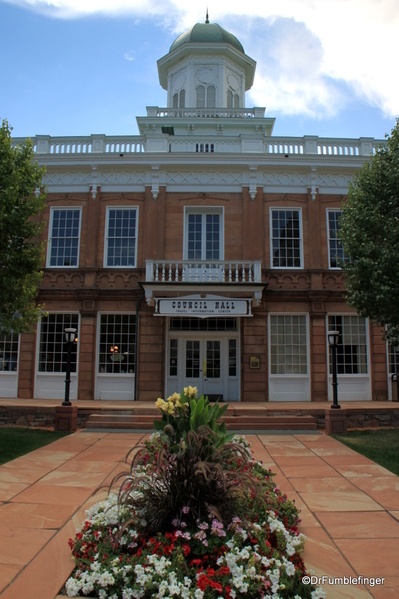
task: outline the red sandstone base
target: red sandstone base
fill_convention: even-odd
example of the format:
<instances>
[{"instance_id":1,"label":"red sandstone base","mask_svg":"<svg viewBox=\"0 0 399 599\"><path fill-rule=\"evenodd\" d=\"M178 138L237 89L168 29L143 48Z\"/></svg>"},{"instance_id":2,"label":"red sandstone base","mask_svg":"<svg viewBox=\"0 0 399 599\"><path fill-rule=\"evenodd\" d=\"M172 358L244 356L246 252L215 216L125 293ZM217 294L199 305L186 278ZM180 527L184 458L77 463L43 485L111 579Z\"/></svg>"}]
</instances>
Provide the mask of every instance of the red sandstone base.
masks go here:
<instances>
[{"instance_id":1,"label":"red sandstone base","mask_svg":"<svg viewBox=\"0 0 399 599\"><path fill-rule=\"evenodd\" d=\"M347 411L343 409L332 409L330 408L325 410L325 430L327 434L339 434L347 432Z\"/></svg>"},{"instance_id":2,"label":"red sandstone base","mask_svg":"<svg viewBox=\"0 0 399 599\"><path fill-rule=\"evenodd\" d=\"M64 406L60 405L55 408L55 430L59 432L75 432L77 428L77 406Z\"/></svg>"}]
</instances>

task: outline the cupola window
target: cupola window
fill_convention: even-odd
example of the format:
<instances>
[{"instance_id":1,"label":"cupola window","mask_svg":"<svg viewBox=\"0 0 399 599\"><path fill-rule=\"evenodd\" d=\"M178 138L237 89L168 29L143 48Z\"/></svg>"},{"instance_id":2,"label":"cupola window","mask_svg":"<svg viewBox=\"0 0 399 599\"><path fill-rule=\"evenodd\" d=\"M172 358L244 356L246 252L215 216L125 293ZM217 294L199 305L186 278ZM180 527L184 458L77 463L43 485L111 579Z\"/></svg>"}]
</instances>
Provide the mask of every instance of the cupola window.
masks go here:
<instances>
[{"instance_id":1,"label":"cupola window","mask_svg":"<svg viewBox=\"0 0 399 599\"><path fill-rule=\"evenodd\" d=\"M196 108L216 108L216 90L215 86L211 85L207 86L199 85L196 90Z\"/></svg>"},{"instance_id":2,"label":"cupola window","mask_svg":"<svg viewBox=\"0 0 399 599\"><path fill-rule=\"evenodd\" d=\"M216 96L216 91L215 86L211 85L207 87L207 107L210 108L215 108L216 104L215 102Z\"/></svg>"},{"instance_id":3,"label":"cupola window","mask_svg":"<svg viewBox=\"0 0 399 599\"><path fill-rule=\"evenodd\" d=\"M227 108L239 108L239 98L238 94L233 94L232 90L228 90L227 93Z\"/></svg>"},{"instance_id":4,"label":"cupola window","mask_svg":"<svg viewBox=\"0 0 399 599\"><path fill-rule=\"evenodd\" d=\"M175 93L173 96L173 108L184 108L185 106L185 91L183 88L179 93Z\"/></svg>"}]
</instances>

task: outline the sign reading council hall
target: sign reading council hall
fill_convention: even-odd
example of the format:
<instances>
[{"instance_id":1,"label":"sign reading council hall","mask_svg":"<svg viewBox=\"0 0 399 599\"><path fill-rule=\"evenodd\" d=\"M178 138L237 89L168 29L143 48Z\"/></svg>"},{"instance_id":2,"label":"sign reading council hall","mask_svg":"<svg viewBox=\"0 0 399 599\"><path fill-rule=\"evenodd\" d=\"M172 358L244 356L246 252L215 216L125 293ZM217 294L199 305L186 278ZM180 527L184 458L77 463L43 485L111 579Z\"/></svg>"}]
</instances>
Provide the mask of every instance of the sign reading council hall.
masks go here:
<instances>
[{"instance_id":1,"label":"sign reading council hall","mask_svg":"<svg viewBox=\"0 0 399 599\"><path fill-rule=\"evenodd\" d=\"M160 299L156 300L155 315L182 315L195 316L201 318L216 316L253 316L250 312L248 304L250 300L246 299L232 299L224 297L202 298L191 297L187 298L186 297L169 299Z\"/></svg>"}]
</instances>

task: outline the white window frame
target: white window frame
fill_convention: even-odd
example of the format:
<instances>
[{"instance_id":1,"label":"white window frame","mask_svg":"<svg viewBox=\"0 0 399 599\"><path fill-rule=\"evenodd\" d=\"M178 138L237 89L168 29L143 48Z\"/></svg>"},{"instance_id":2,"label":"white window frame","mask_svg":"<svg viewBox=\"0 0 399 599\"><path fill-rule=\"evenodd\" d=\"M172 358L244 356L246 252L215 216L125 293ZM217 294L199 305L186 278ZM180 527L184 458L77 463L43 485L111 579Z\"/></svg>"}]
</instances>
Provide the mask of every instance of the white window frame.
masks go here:
<instances>
[{"instance_id":1,"label":"white window frame","mask_svg":"<svg viewBox=\"0 0 399 599\"><path fill-rule=\"evenodd\" d=\"M14 333L12 330L11 333L6 333L8 334L2 333L0 336L0 338L3 337L3 340L0 339L0 361L1 359L0 374L1 376L5 375L6 376L18 375L19 371L19 363L21 340L20 335ZM9 343L15 343L14 336L15 334L17 344L17 358L16 369L12 370L4 370L4 364L5 360L4 356L5 344L8 342L4 339L7 337L11 337Z\"/></svg>"},{"instance_id":2,"label":"white window frame","mask_svg":"<svg viewBox=\"0 0 399 599\"><path fill-rule=\"evenodd\" d=\"M327 373L328 377L332 378L332 371L330 374L330 346L328 342L329 321L329 317L338 317L336 316L344 317L348 316L360 318L364 318L365 324L366 348L366 364L367 372L365 373L357 372L359 373L341 373L337 372L338 378L348 378L352 377L363 378L371 378L370 346L369 323L369 319L364 317L359 316L357 313L331 312L326 313L326 334L327 356ZM337 364L337 371L338 369L338 362Z\"/></svg>"},{"instance_id":3,"label":"white window frame","mask_svg":"<svg viewBox=\"0 0 399 599\"><path fill-rule=\"evenodd\" d=\"M269 212L270 253L270 268L276 270L303 270L304 266L303 245L303 237L302 214L302 207L285 207L273 206L275 207L270 207ZM273 263L273 211L297 211L299 214L300 246L300 266L274 266Z\"/></svg>"},{"instance_id":4,"label":"white window frame","mask_svg":"<svg viewBox=\"0 0 399 599\"><path fill-rule=\"evenodd\" d=\"M36 341L36 376L65 376L65 372L61 370L59 371L43 371L39 370L40 364L41 339L42 327L42 316L49 316L53 314L63 314L78 315L78 323L76 349L76 370L74 373L71 369L71 377L77 377L79 368L81 324L81 316L79 311L73 310L52 310L40 314L39 325L37 328ZM62 344L64 349L66 343L64 333L63 335L63 340Z\"/></svg>"},{"instance_id":5,"label":"white window frame","mask_svg":"<svg viewBox=\"0 0 399 599\"><path fill-rule=\"evenodd\" d=\"M105 229L104 234L104 248L103 267L113 269L133 269L137 268L138 233L139 215L139 206L115 206L109 205L111 206L107 206L106 215ZM108 233L109 227L109 214L110 210L136 210L136 224L135 247L135 262L134 266L127 265L115 266L114 265L110 266L107 264L108 248L108 241L109 237Z\"/></svg>"},{"instance_id":6,"label":"white window frame","mask_svg":"<svg viewBox=\"0 0 399 599\"><path fill-rule=\"evenodd\" d=\"M46 266L47 268L56 269L74 269L79 268L80 254L81 229L82 221L82 206L64 206L60 207L56 206L52 206L50 209L50 217L48 237L47 257ZM72 211L79 210L80 213L79 218L78 250L77 255L77 265L51 265L51 253L53 237L52 238L53 224L54 212L63 210Z\"/></svg>"},{"instance_id":7,"label":"white window frame","mask_svg":"<svg viewBox=\"0 0 399 599\"><path fill-rule=\"evenodd\" d=\"M327 233L328 261L328 266L330 270L341 270L341 267L337 266L331 266L331 253L330 245L331 237L330 239L329 217L329 213L332 212L339 212L342 216L342 209L338 208L327 208L326 211L326 221ZM343 250L343 258L345 261L345 253Z\"/></svg>"},{"instance_id":8,"label":"white window frame","mask_svg":"<svg viewBox=\"0 0 399 599\"><path fill-rule=\"evenodd\" d=\"M128 315L136 317L136 312L130 310L122 311L115 311L110 310L98 312L97 317L97 329L96 352L96 377L107 377L128 378L126 377L135 378L135 372L117 373L101 372L99 371L100 365L100 356L101 334L101 316L112 315L116 316L119 315ZM136 365L137 349L137 320L135 323L135 359L134 366Z\"/></svg>"},{"instance_id":9,"label":"white window frame","mask_svg":"<svg viewBox=\"0 0 399 599\"><path fill-rule=\"evenodd\" d=\"M283 312L271 312L268 316L268 334L269 360L268 358L269 366L269 374L270 378L280 379L284 377L296 379L297 378L309 379L311 374L310 353L310 340L309 313L305 312L297 312L293 313ZM272 374L272 365L271 360L272 354L271 349L272 345L271 338L271 319L276 316L297 316L305 316L306 330L306 362L307 372L305 373L277 374Z\"/></svg>"},{"instance_id":10,"label":"white window frame","mask_svg":"<svg viewBox=\"0 0 399 599\"><path fill-rule=\"evenodd\" d=\"M201 207L195 206L186 206L184 209L184 220L183 243L183 259L188 261L188 225L189 215L194 214L202 214L202 241L201 248L203 256L206 249L206 226L203 225L206 221L206 215L211 214L220 214L220 236L219 241L220 251L218 260L209 260L209 262L224 261L224 207L220 207L202 206ZM206 262L206 257L200 259L202 260L192 260L193 263L198 262Z\"/></svg>"}]
</instances>

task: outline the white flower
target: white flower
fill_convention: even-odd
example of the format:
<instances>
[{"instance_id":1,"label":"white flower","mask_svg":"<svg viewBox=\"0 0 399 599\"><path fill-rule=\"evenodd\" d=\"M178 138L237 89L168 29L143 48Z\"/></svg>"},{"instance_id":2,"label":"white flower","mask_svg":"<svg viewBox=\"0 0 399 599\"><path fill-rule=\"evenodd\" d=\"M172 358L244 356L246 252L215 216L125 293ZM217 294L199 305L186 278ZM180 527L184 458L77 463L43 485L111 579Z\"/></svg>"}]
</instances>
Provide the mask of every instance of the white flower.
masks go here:
<instances>
[{"instance_id":1,"label":"white flower","mask_svg":"<svg viewBox=\"0 0 399 599\"><path fill-rule=\"evenodd\" d=\"M312 599L325 599L326 597L326 592L322 589L319 587L312 591L311 595Z\"/></svg>"},{"instance_id":2,"label":"white flower","mask_svg":"<svg viewBox=\"0 0 399 599\"><path fill-rule=\"evenodd\" d=\"M288 576L294 576L295 574L295 569L294 565L290 562L287 562L285 565L285 569Z\"/></svg>"}]
</instances>

